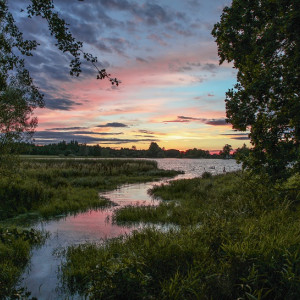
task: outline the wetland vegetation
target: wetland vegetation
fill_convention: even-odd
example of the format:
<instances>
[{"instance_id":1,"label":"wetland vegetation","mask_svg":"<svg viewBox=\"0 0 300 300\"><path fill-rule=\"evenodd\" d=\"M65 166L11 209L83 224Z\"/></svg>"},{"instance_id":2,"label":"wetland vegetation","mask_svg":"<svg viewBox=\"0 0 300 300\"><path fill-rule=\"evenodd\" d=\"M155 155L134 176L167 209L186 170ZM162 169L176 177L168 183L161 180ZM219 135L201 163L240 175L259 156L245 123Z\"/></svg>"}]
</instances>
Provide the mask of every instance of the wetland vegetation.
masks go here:
<instances>
[{"instance_id":1,"label":"wetland vegetation","mask_svg":"<svg viewBox=\"0 0 300 300\"><path fill-rule=\"evenodd\" d=\"M14 285L29 259L31 246L40 244L44 235L32 229L22 228L22 224L30 218L41 219L47 219L87 210L101 208L111 205L110 201L99 197L99 192L117 188L121 184L137 182L143 182L155 180L165 176L171 177L179 172L159 170L155 161L131 160L105 160L39 159L22 159L14 168L17 173L0 177L0 215L1 219L0 226L0 298L15 294Z\"/></svg>"},{"instance_id":2,"label":"wetland vegetation","mask_svg":"<svg viewBox=\"0 0 300 300\"><path fill-rule=\"evenodd\" d=\"M275 182L266 174L257 175L247 172L237 172L211 177L172 181L170 185L156 186L150 193L163 199L160 205L145 207L126 207L116 211L115 221L130 224L137 222L163 224L177 224L166 231L155 228L147 228L141 231L136 231L131 235L113 239L102 245L88 244L70 247L66 254L67 260L63 267L62 278L70 292L88 296L92 299L297 299L300 293L300 225L299 221L300 179L299 174L295 174L284 180Z\"/></svg>"}]
</instances>

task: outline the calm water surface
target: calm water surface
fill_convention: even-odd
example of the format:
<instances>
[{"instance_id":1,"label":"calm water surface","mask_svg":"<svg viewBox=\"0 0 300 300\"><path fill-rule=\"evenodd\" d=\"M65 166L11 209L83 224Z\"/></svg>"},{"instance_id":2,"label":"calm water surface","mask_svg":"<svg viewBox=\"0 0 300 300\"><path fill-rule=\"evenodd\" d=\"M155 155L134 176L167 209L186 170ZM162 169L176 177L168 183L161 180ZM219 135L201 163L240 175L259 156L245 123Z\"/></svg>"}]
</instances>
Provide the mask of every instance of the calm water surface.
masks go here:
<instances>
[{"instance_id":1,"label":"calm water surface","mask_svg":"<svg viewBox=\"0 0 300 300\"><path fill-rule=\"evenodd\" d=\"M63 294L59 284L60 284L57 276L63 256L59 255L63 249L71 245L77 245L89 242L96 242L101 243L107 239L130 233L134 229L138 229L142 226L125 227L119 226L111 222L114 210L121 206L128 205L143 205L158 204L158 200L153 200L146 192L156 184L165 183L170 179L164 179L159 181L141 184L136 184L124 185L117 189L112 191L99 194L108 198L118 205L102 210L93 210L73 216L69 216L47 222L43 222L36 225L35 228L49 232L50 236L44 245L33 250L31 261L23 276L20 286L26 286L31 295L41 300L64 299L73 299ZM241 168L234 160L194 159L150 159L158 161L158 167L162 169L171 169L183 171L186 173L179 175L174 179L192 178L201 176L203 172L208 171L214 174L218 174L223 173L224 168L228 172L237 170Z\"/></svg>"}]
</instances>

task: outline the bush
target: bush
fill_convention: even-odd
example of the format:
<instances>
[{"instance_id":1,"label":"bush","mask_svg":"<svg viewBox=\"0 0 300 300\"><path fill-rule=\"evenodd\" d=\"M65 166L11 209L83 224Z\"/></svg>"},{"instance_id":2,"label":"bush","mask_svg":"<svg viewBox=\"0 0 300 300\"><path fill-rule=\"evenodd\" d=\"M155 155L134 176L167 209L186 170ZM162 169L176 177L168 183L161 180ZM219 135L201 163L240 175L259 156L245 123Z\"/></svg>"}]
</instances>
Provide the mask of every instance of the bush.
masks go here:
<instances>
[{"instance_id":1,"label":"bush","mask_svg":"<svg viewBox=\"0 0 300 300\"><path fill-rule=\"evenodd\" d=\"M206 172L203 173L202 176L203 179L207 179L212 178L212 173L206 171Z\"/></svg>"}]
</instances>

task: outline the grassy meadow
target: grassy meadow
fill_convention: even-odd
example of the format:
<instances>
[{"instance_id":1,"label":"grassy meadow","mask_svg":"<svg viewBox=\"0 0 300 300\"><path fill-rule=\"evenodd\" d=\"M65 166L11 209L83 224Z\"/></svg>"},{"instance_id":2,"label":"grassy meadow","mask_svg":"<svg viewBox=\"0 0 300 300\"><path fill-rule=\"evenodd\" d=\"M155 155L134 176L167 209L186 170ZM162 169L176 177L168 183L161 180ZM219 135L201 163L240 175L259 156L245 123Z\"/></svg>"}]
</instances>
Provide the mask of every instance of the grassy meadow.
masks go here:
<instances>
[{"instance_id":1,"label":"grassy meadow","mask_svg":"<svg viewBox=\"0 0 300 300\"><path fill-rule=\"evenodd\" d=\"M282 182L272 182L267 175L255 175L245 172L235 172L211 177L207 174L202 178L174 181L169 185L157 186L149 192L163 200L159 206L139 207L127 206L118 210L114 217L114 222L131 225L136 222L171 225L167 231L154 227L135 232L131 235L110 240L104 245L87 244L68 248L66 255L67 260L63 267L62 278L67 289L72 293L79 293L92 299L249 299L300 299L300 175L296 174Z\"/></svg>"},{"instance_id":2,"label":"grassy meadow","mask_svg":"<svg viewBox=\"0 0 300 300\"><path fill-rule=\"evenodd\" d=\"M174 176L179 172L167 171L157 169L157 163L152 161L136 160L91 160L81 159L77 160L71 159L23 159L13 166L13 173L7 172L8 175L0 177L0 276L0 299L18 293L13 288L24 267L28 261L32 246L40 244L44 237L38 232L23 227L29 219L45 219L83 211L93 208L104 208L111 204L108 200L99 198L99 192L117 188L120 184L151 181L166 176Z\"/></svg>"}]
</instances>

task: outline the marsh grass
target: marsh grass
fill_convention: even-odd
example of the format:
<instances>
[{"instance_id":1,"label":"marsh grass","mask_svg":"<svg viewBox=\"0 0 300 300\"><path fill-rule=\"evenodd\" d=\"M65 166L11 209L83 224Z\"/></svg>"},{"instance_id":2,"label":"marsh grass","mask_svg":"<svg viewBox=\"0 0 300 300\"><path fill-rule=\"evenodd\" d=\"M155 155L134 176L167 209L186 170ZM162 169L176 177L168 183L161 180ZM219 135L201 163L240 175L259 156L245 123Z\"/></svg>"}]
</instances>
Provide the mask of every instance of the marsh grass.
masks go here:
<instances>
[{"instance_id":1,"label":"marsh grass","mask_svg":"<svg viewBox=\"0 0 300 300\"><path fill-rule=\"evenodd\" d=\"M102 246L90 244L68 248L62 274L66 287L72 292L78 292L93 299L251 299L300 299L300 215L299 205L300 175L283 182L272 183L266 175L255 175L239 172L208 178L174 181L169 185L156 187L152 190L153 194L167 200L156 207L124 207L115 214L116 221L145 222L155 223L162 222L170 222L180 225L178 230L173 229L163 232L154 228L147 228L131 235L111 240Z\"/></svg>"},{"instance_id":2,"label":"marsh grass","mask_svg":"<svg viewBox=\"0 0 300 300\"><path fill-rule=\"evenodd\" d=\"M177 171L166 171L157 169L157 163L152 161L138 160L95 160L53 159L22 159L16 167L15 173L0 177L0 287L0 299L7 297L18 297L13 287L29 259L30 250L37 242L38 232L11 228L10 226L21 224L31 218L37 219L42 218L51 218L67 214L85 211L92 208L103 208L113 204L107 199L99 197L99 192L113 189L124 183L144 182L158 179L164 176L175 176Z\"/></svg>"},{"instance_id":3,"label":"marsh grass","mask_svg":"<svg viewBox=\"0 0 300 300\"><path fill-rule=\"evenodd\" d=\"M142 182L155 180L164 176L173 176L178 173L174 171L166 171L157 169L157 163L152 161L136 160L82 160L60 159L24 159L20 165L18 174L15 174L14 178L8 177L4 177L0 179L0 218L4 219L17 216L17 215L35 211L39 212L44 217L51 217L60 214L81 211L91 208L98 208L109 204L108 199L99 199L99 192L116 188L120 185L125 183Z\"/></svg>"},{"instance_id":4,"label":"marsh grass","mask_svg":"<svg viewBox=\"0 0 300 300\"><path fill-rule=\"evenodd\" d=\"M35 230L31 229L29 230L21 228L13 227L0 227L0 288L0 299L4 299L9 296L13 299L18 299L17 292L14 288L17 279L20 275L28 260L30 255L30 249L35 245L40 245L45 240L46 236Z\"/></svg>"}]
</instances>

